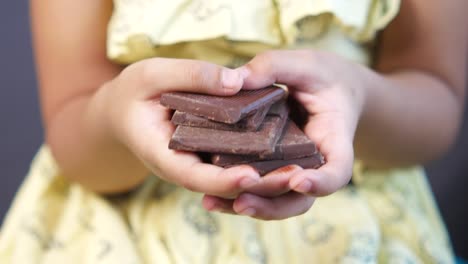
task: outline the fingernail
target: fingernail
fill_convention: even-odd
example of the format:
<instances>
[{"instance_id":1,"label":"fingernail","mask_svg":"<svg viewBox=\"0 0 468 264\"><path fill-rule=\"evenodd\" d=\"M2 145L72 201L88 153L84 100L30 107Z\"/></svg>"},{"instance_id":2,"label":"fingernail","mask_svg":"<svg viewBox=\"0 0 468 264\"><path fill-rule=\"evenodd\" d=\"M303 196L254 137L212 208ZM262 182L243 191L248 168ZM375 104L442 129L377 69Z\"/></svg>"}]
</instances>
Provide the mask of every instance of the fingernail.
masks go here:
<instances>
[{"instance_id":1,"label":"fingernail","mask_svg":"<svg viewBox=\"0 0 468 264\"><path fill-rule=\"evenodd\" d=\"M250 75L250 71L247 67L243 66L237 69L237 70L242 78L244 79Z\"/></svg>"},{"instance_id":2,"label":"fingernail","mask_svg":"<svg viewBox=\"0 0 468 264\"><path fill-rule=\"evenodd\" d=\"M255 215L256 211L254 208L247 208L243 210L239 213L239 214L247 216L251 216Z\"/></svg>"},{"instance_id":3,"label":"fingernail","mask_svg":"<svg viewBox=\"0 0 468 264\"><path fill-rule=\"evenodd\" d=\"M240 74L236 71L231 69L225 68L223 68L222 73L222 82L223 88L227 89L228 90L235 90L239 88L241 79L240 76Z\"/></svg>"},{"instance_id":4,"label":"fingernail","mask_svg":"<svg viewBox=\"0 0 468 264\"><path fill-rule=\"evenodd\" d=\"M305 193L309 192L312 186L312 184L309 180L305 179L293 188L294 190L298 192Z\"/></svg>"},{"instance_id":5,"label":"fingernail","mask_svg":"<svg viewBox=\"0 0 468 264\"><path fill-rule=\"evenodd\" d=\"M221 207L220 207L215 204L214 206L213 206L209 209L208 210L212 212L214 212L221 211Z\"/></svg>"},{"instance_id":6,"label":"fingernail","mask_svg":"<svg viewBox=\"0 0 468 264\"><path fill-rule=\"evenodd\" d=\"M259 182L258 181L257 179L254 179L250 177L244 177L240 182L240 186L242 189L246 189L255 185Z\"/></svg>"},{"instance_id":7,"label":"fingernail","mask_svg":"<svg viewBox=\"0 0 468 264\"><path fill-rule=\"evenodd\" d=\"M280 175L281 174L290 174L294 171L301 169L302 168L297 165L293 164L294 165L288 165L275 170L264 176Z\"/></svg>"}]
</instances>

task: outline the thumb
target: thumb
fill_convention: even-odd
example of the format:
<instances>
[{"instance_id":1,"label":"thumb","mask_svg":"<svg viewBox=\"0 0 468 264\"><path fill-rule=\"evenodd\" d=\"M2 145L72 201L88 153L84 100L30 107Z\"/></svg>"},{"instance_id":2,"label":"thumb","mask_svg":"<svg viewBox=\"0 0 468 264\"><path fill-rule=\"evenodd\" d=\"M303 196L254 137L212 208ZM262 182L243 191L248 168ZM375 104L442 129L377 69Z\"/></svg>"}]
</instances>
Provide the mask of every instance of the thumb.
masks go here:
<instances>
[{"instance_id":1,"label":"thumb","mask_svg":"<svg viewBox=\"0 0 468 264\"><path fill-rule=\"evenodd\" d=\"M179 91L224 96L236 94L242 87L243 83L243 79L240 73L234 70L211 63L202 61L181 59L154 58L141 61L132 65L125 69L134 81L132 85L139 84L141 90L140 94L142 99L148 99L163 93Z\"/></svg>"},{"instance_id":2,"label":"thumb","mask_svg":"<svg viewBox=\"0 0 468 264\"><path fill-rule=\"evenodd\" d=\"M257 55L249 62L247 64L236 69L240 73L244 79L244 89L256 89L268 86L274 83L287 85L290 88L301 88L310 85L313 81L312 73L317 71L317 68L312 71L313 53L305 50L278 50L276 51L268 51Z\"/></svg>"}]
</instances>

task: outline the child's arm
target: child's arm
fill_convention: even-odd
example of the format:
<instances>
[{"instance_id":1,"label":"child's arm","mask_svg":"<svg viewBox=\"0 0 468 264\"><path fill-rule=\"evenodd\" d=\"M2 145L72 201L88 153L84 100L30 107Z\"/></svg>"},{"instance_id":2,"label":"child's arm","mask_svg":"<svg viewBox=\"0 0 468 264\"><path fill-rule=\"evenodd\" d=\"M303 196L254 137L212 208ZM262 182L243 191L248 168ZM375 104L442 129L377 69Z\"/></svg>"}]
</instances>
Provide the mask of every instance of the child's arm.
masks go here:
<instances>
[{"instance_id":1,"label":"child's arm","mask_svg":"<svg viewBox=\"0 0 468 264\"><path fill-rule=\"evenodd\" d=\"M151 170L166 180L196 191L224 196L234 196L245 187L256 181L259 176L253 169L245 166L224 170L218 167L203 163L193 154L177 152L168 149L168 142L174 128L169 121L169 111L157 103L158 95L163 92L177 90L195 91L221 95L233 94L241 88L242 80L238 73L212 64L186 60L154 59L143 61L132 65L123 70L106 59L106 30L112 8L112 1L96 0L31 0L33 34L46 140L65 176L95 191L110 193L128 190L142 182Z\"/></svg>"},{"instance_id":2,"label":"child's arm","mask_svg":"<svg viewBox=\"0 0 468 264\"><path fill-rule=\"evenodd\" d=\"M400 166L426 162L438 157L447 151L456 138L462 117L465 94L465 80L467 72L468 46L468 20L466 14L468 7L468 1L435 1L414 0L402 2L401 12L393 23L383 33L377 55L376 70L382 74L367 73L368 100L356 134L356 155L370 165L379 166Z\"/></svg>"},{"instance_id":3,"label":"child's arm","mask_svg":"<svg viewBox=\"0 0 468 264\"><path fill-rule=\"evenodd\" d=\"M46 141L59 164L72 179L78 181L102 191L112 191L123 190L140 183L148 173L146 168L120 145L106 142L111 139L98 123L88 121L84 124L84 113L87 109L97 89L105 83L118 75L122 69L106 60L105 38L106 27L112 10L111 1L51 1L31 0L31 16L36 66L40 90L41 104ZM134 178L121 177L120 173L104 172L109 164L113 164L112 169L123 174L133 173ZM106 184L106 174L112 174L115 179L113 186ZM106 159L98 159L99 152L115 153L113 158L105 154ZM94 118L99 119L100 113L95 113Z\"/></svg>"}]
</instances>

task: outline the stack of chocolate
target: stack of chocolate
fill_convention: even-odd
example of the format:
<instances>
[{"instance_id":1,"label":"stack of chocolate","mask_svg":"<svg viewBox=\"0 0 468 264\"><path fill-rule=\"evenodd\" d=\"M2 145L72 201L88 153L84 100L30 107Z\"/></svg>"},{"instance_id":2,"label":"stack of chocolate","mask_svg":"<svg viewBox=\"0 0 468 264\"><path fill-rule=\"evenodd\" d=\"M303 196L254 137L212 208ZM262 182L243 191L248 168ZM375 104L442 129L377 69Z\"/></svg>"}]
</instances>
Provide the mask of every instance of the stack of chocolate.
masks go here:
<instances>
[{"instance_id":1,"label":"stack of chocolate","mask_svg":"<svg viewBox=\"0 0 468 264\"><path fill-rule=\"evenodd\" d=\"M262 175L287 165L296 164L304 168L317 168L324 163L323 158L313 142L298 128L294 122L288 119L289 109L285 99L286 91L274 85L266 88L257 90L242 90L234 96L223 97L200 94L178 92L166 93L161 96L160 103L168 108L176 110L171 120L177 127L169 144L170 149L196 152L211 153L211 162L216 166L229 167L244 164L252 165Z\"/></svg>"}]
</instances>

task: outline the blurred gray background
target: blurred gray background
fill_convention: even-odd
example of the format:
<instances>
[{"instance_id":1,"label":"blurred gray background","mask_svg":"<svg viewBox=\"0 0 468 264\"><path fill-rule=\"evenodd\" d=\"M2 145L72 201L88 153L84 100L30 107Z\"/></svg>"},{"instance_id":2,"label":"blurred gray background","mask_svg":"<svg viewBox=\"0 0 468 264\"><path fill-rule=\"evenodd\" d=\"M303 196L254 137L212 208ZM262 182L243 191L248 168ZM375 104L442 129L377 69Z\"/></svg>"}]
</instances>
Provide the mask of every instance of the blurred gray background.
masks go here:
<instances>
[{"instance_id":1,"label":"blurred gray background","mask_svg":"<svg viewBox=\"0 0 468 264\"><path fill-rule=\"evenodd\" d=\"M0 143L0 222L2 221L15 193L27 172L30 162L43 139L37 95L35 75L32 57L28 10L28 1L24 0L0 1ZM464 225L467 221L468 205L467 189L468 183L468 115L465 115L465 121L463 129L456 147L443 159L427 166L431 183L442 213L450 232L457 253L465 258L468 258L468 228ZM463 26L460 30L466 30Z\"/></svg>"}]
</instances>

